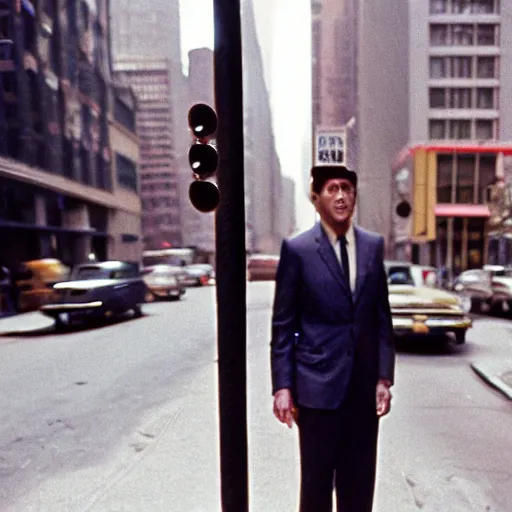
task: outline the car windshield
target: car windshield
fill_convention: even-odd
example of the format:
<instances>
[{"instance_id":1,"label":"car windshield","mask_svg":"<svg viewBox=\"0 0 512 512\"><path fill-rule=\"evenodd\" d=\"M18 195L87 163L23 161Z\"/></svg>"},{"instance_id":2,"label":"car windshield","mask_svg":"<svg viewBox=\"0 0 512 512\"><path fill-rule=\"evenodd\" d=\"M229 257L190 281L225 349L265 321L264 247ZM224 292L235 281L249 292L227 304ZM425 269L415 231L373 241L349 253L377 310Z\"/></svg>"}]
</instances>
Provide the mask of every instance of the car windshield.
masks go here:
<instances>
[{"instance_id":1,"label":"car windshield","mask_svg":"<svg viewBox=\"0 0 512 512\"><path fill-rule=\"evenodd\" d=\"M414 281L411 274L410 267L401 265L393 265L387 267L388 283L395 285L414 285Z\"/></svg>"},{"instance_id":2,"label":"car windshield","mask_svg":"<svg viewBox=\"0 0 512 512\"><path fill-rule=\"evenodd\" d=\"M77 280L85 280L108 279L123 279L130 278L135 276L133 268L128 267L124 268L122 267L112 268L96 266L83 266L73 270L72 279Z\"/></svg>"}]
</instances>

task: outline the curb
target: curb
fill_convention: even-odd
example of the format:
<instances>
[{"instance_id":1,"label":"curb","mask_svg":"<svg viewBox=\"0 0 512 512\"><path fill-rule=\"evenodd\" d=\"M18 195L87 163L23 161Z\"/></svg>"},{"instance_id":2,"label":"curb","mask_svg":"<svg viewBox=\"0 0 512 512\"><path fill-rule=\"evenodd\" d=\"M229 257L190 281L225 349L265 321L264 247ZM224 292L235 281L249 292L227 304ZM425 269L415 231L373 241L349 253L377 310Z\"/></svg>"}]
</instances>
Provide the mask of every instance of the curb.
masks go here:
<instances>
[{"instance_id":1,"label":"curb","mask_svg":"<svg viewBox=\"0 0 512 512\"><path fill-rule=\"evenodd\" d=\"M512 387L502 380L501 376L504 372L496 371L496 369L489 366L485 364L479 363L471 363L471 367L477 375L493 387L499 391L506 397L510 400L512 400Z\"/></svg>"}]
</instances>

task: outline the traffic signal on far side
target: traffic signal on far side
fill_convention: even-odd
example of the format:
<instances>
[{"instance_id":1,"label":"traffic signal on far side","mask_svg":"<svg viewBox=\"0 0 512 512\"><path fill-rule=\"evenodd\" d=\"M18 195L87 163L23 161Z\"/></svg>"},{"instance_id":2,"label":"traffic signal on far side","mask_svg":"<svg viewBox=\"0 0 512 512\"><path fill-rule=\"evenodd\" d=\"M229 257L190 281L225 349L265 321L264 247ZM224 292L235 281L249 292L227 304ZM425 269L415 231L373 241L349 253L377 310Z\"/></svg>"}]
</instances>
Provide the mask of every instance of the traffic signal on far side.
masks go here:
<instances>
[{"instance_id":1,"label":"traffic signal on far side","mask_svg":"<svg viewBox=\"0 0 512 512\"><path fill-rule=\"evenodd\" d=\"M188 123L191 131L196 140L190 148L188 153L189 163L192 170L194 179L189 188L189 195L192 205L201 212L207 213L215 210L220 202L220 194L217 184L209 179L214 175L218 167L219 159L213 138L218 124L216 113L211 107L202 103L192 105L188 113Z\"/></svg>"}]
</instances>

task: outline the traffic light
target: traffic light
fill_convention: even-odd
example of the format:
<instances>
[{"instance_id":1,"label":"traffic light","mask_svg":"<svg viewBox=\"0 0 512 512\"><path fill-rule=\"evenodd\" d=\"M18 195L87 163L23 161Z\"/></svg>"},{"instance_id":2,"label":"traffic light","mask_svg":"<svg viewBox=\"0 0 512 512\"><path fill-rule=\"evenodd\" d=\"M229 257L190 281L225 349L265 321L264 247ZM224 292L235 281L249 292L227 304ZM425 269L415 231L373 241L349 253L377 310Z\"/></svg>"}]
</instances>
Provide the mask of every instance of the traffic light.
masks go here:
<instances>
[{"instance_id":1,"label":"traffic light","mask_svg":"<svg viewBox=\"0 0 512 512\"><path fill-rule=\"evenodd\" d=\"M193 206L201 212L207 213L215 210L218 206L220 202L220 195L218 187L214 182L208 180L215 174L219 162L218 153L213 143L212 139L217 129L217 116L214 110L209 106L202 103L193 105L189 110L188 115L189 127L196 140L189 150L188 156L194 179L189 188L189 197Z\"/></svg>"},{"instance_id":2,"label":"traffic light","mask_svg":"<svg viewBox=\"0 0 512 512\"><path fill-rule=\"evenodd\" d=\"M396 213L399 217L403 218L407 218L410 216L412 209L410 203L406 200L402 200L396 207Z\"/></svg>"}]
</instances>

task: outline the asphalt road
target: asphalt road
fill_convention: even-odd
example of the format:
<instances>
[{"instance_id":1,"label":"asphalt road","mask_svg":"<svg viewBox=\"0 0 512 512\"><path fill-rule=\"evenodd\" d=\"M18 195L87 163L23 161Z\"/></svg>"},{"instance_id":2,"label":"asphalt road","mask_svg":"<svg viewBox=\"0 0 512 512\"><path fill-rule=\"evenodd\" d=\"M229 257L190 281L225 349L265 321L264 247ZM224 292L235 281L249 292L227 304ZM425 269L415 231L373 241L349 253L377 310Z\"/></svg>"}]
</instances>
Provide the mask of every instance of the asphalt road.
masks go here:
<instances>
[{"instance_id":1,"label":"asphalt road","mask_svg":"<svg viewBox=\"0 0 512 512\"><path fill-rule=\"evenodd\" d=\"M62 334L0 339L0 511L39 512L83 511L93 494L113 484L111 478L134 461L139 453L161 434L176 413L171 404L194 399L198 391L196 379L215 364L215 329L214 288L190 289L180 303L157 303L146 306L146 316L140 319L128 319L105 327ZM474 360L512 352L512 322L501 319L477 319L465 346L409 342L399 346L392 414L382 421L376 502L376 512L468 512L477 511L508 512L512 510L512 404L481 381L468 366ZM249 429L251 468L251 510L257 512L282 512L296 510L297 478L296 433L271 423L268 365L268 342L272 284L256 283L249 285ZM192 432L179 435L184 445L202 442ZM120 504L115 509L98 506L93 510L136 510ZM192 510L176 503L169 511ZM151 479L142 483L138 480L151 492ZM201 510L218 510L214 505Z\"/></svg>"}]
</instances>

